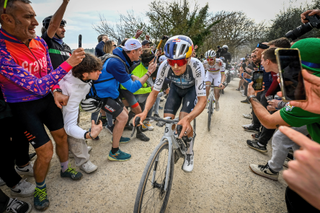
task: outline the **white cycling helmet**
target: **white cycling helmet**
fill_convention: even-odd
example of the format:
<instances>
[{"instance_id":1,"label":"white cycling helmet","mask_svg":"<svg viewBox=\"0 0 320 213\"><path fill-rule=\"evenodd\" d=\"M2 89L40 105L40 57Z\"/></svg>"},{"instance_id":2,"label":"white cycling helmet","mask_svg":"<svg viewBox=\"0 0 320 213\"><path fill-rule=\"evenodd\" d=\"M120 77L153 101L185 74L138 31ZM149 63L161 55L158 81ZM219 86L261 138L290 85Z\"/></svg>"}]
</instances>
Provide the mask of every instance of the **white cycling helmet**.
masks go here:
<instances>
[{"instance_id":1,"label":"white cycling helmet","mask_svg":"<svg viewBox=\"0 0 320 213\"><path fill-rule=\"evenodd\" d=\"M208 58L212 58L216 56L216 54L214 50L208 50L205 54L205 58L207 59Z\"/></svg>"},{"instance_id":2,"label":"white cycling helmet","mask_svg":"<svg viewBox=\"0 0 320 213\"><path fill-rule=\"evenodd\" d=\"M228 49L228 46L227 45L223 45L222 48L224 48Z\"/></svg>"},{"instance_id":3,"label":"white cycling helmet","mask_svg":"<svg viewBox=\"0 0 320 213\"><path fill-rule=\"evenodd\" d=\"M81 108L85 111L91 113L97 112L98 111L102 108L103 102L95 99L93 98L87 98L89 99L82 100L81 103Z\"/></svg>"}]
</instances>

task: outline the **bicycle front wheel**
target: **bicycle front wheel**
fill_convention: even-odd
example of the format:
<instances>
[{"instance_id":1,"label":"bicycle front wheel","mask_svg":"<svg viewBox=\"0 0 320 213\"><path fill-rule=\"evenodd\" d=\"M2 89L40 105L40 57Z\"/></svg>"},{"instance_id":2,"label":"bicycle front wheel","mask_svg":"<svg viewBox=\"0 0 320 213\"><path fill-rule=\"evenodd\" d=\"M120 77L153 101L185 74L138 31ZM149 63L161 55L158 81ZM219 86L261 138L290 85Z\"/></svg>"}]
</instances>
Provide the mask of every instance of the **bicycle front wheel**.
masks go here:
<instances>
[{"instance_id":1,"label":"bicycle front wheel","mask_svg":"<svg viewBox=\"0 0 320 213\"><path fill-rule=\"evenodd\" d=\"M168 159L169 151L168 147L169 145L168 140L165 139L159 144L153 152L148 161L142 176L139 186L135 202L134 213L138 213L143 212L147 213L152 212L165 212L169 197L172 185L174 168L174 157L172 152L170 165L168 165ZM164 190L166 178L169 178L168 182L167 191ZM167 174L167 165L170 166L170 174Z\"/></svg>"},{"instance_id":2,"label":"bicycle front wheel","mask_svg":"<svg viewBox=\"0 0 320 213\"><path fill-rule=\"evenodd\" d=\"M211 117L213 113L213 98L211 95L209 99L208 114L208 122L207 127L209 132L210 131L211 121Z\"/></svg>"}]
</instances>

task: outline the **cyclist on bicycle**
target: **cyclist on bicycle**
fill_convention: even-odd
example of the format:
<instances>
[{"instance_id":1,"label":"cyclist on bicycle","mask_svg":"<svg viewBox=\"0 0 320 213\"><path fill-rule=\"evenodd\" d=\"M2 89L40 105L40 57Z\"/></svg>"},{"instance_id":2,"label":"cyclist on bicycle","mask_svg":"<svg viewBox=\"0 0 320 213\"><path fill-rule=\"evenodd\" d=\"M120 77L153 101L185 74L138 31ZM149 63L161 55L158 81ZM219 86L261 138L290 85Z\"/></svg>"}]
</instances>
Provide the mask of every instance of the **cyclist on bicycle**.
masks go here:
<instances>
[{"instance_id":1,"label":"cyclist on bicycle","mask_svg":"<svg viewBox=\"0 0 320 213\"><path fill-rule=\"evenodd\" d=\"M164 111L164 117L169 117L173 120L182 102L182 107L179 116L180 122L177 124L183 126L179 139L183 136L193 137L193 129L190 123L193 120L204 110L206 104L205 75L205 71L201 62L196 58L191 57L193 50L193 42L189 37L182 35L179 35L169 38L164 47L165 55L168 59L160 65L156 80L152 91L148 97L144 111L136 116L141 118L140 125L145 119L148 112L152 107L162 87L165 77L169 78L172 82ZM182 169L186 172L191 172L193 169L193 159L194 155L193 148L193 140L191 140L187 152Z\"/></svg>"},{"instance_id":2,"label":"cyclist on bicycle","mask_svg":"<svg viewBox=\"0 0 320 213\"><path fill-rule=\"evenodd\" d=\"M222 83L225 81L225 76L224 71L225 71L222 60L218 58L216 58L216 54L214 50L208 50L205 54L206 61L203 64L206 71L206 90L207 98L208 98L211 82L213 81L215 100L215 107L216 111L219 111L219 105L220 89L224 89L225 87L226 86Z\"/></svg>"}]
</instances>

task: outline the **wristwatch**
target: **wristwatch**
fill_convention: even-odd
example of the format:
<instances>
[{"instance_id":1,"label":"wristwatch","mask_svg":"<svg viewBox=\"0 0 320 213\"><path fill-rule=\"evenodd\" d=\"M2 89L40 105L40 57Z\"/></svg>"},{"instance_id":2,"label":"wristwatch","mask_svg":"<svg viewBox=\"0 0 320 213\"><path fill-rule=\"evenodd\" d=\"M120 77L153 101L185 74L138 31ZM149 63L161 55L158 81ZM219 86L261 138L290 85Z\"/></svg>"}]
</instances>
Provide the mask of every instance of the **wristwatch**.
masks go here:
<instances>
[{"instance_id":1,"label":"wristwatch","mask_svg":"<svg viewBox=\"0 0 320 213\"><path fill-rule=\"evenodd\" d=\"M53 90L52 93L57 92L61 92L62 94L62 90L59 88L57 88Z\"/></svg>"},{"instance_id":2,"label":"wristwatch","mask_svg":"<svg viewBox=\"0 0 320 213\"><path fill-rule=\"evenodd\" d=\"M256 98L256 96L254 95L250 95L248 98L249 102L251 99L252 98Z\"/></svg>"}]
</instances>

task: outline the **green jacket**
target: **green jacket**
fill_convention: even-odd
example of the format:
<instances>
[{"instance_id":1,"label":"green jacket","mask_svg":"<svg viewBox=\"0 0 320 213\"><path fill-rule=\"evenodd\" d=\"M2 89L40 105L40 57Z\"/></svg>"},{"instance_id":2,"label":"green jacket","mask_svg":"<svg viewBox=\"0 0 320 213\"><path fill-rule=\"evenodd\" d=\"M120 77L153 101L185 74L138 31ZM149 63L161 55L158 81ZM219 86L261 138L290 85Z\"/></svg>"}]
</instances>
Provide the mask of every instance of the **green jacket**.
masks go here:
<instances>
[{"instance_id":1,"label":"green jacket","mask_svg":"<svg viewBox=\"0 0 320 213\"><path fill-rule=\"evenodd\" d=\"M142 63L141 63L136 67L135 67L133 71L132 70L131 74L140 78L144 76L147 72L148 70L144 67ZM151 87L149 87L147 83L144 83L141 88L134 93L132 94L136 95L143 94L147 94L151 93L152 90ZM120 85L120 89L127 89L124 86Z\"/></svg>"}]
</instances>

